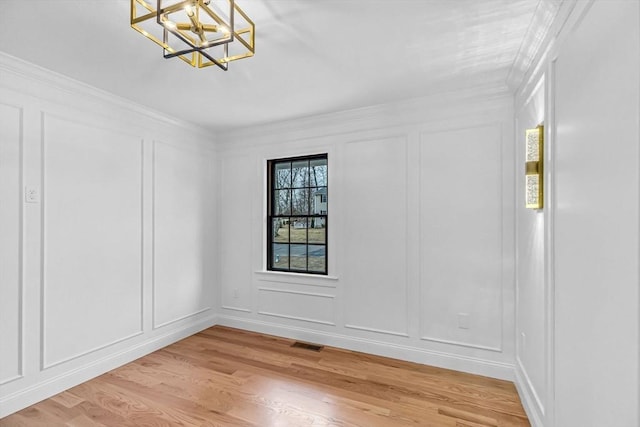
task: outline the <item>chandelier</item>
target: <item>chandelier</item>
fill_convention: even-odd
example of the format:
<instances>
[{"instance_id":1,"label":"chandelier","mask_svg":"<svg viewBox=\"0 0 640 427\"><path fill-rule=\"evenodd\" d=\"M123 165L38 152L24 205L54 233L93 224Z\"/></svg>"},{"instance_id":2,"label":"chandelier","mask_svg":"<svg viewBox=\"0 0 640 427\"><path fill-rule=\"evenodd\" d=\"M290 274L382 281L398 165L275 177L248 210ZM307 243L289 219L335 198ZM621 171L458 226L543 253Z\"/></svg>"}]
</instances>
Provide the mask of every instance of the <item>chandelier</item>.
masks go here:
<instances>
[{"instance_id":1,"label":"chandelier","mask_svg":"<svg viewBox=\"0 0 640 427\"><path fill-rule=\"evenodd\" d=\"M226 71L230 62L236 60L253 56L255 51L255 25L247 15L235 4L235 0L131 0L131 27L163 48L164 59L177 57L193 67L202 68L215 65Z\"/></svg>"}]
</instances>

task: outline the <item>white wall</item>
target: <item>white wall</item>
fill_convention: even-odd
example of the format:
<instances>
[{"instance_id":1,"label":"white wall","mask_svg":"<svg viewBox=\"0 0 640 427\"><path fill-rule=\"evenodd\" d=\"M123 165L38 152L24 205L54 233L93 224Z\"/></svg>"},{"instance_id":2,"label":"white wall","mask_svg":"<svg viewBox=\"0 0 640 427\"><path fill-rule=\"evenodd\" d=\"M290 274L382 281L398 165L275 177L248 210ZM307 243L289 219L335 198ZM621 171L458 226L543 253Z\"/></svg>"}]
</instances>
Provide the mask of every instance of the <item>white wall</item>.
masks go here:
<instances>
[{"instance_id":1,"label":"white wall","mask_svg":"<svg viewBox=\"0 0 640 427\"><path fill-rule=\"evenodd\" d=\"M452 94L250 129L220 136L219 180L220 184L220 323L499 377L512 379L514 306L513 245L513 100L505 91L484 89L474 93ZM265 272L265 169L267 159L328 152L329 170L329 277L324 277ZM459 315L468 316L469 329L459 328Z\"/></svg>"},{"instance_id":2,"label":"white wall","mask_svg":"<svg viewBox=\"0 0 640 427\"><path fill-rule=\"evenodd\" d=\"M545 128L545 207L543 211L526 211L520 193L516 195L517 228L516 383L533 426L560 427L577 425L626 427L640 425L639 334L640 325L638 228L640 195L639 173L640 115L640 9L637 1L614 1L568 2L568 17L542 50L546 55L532 66L527 79L516 93L516 168L518 188L523 188L524 163L522 154L524 130L544 121Z\"/></svg>"},{"instance_id":3,"label":"white wall","mask_svg":"<svg viewBox=\"0 0 640 427\"><path fill-rule=\"evenodd\" d=\"M526 129L534 128L540 124L549 125L545 120L545 75L534 78L516 103L516 134L515 138L516 192L515 198L516 224L516 368L517 381L521 387L521 397L529 410L529 417L538 421L538 425L544 417L547 400L547 370L546 355L548 339L546 321L548 315L547 300L549 296L546 286L545 273L547 239L545 214L552 207L547 205L543 210L533 210L525 208L525 150L524 137ZM549 153L545 152L545 157L549 158Z\"/></svg>"},{"instance_id":4,"label":"white wall","mask_svg":"<svg viewBox=\"0 0 640 427\"><path fill-rule=\"evenodd\" d=\"M608 426L628 427L640 425L639 364L640 360L639 343L639 217L640 187L639 183L640 109L640 10L638 1L596 1L559 51L555 65L555 162L556 168L555 251L555 425Z\"/></svg>"},{"instance_id":5,"label":"white wall","mask_svg":"<svg viewBox=\"0 0 640 427\"><path fill-rule=\"evenodd\" d=\"M21 268L22 250L21 222L22 218L22 197L20 167L22 152L21 148L22 110L19 106L3 103L0 106L0 263L0 334L2 341L0 348L0 385L5 384L21 376L23 371L21 354L17 350L22 344L21 324L22 274Z\"/></svg>"},{"instance_id":6,"label":"white wall","mask_svg":"<svg viewBox=\"0 0 640 427\"><path fill-rule=\"evenodd\" d=\"M5 415L208 326L214 324L215 236L215 179L211 166L216 158L202 134L192 132L187 126L70 80L3 55L0 59L0 345L0 417ZM24 187L37 191L36 203L24 202Z\"/></svg>"}]
</instances>

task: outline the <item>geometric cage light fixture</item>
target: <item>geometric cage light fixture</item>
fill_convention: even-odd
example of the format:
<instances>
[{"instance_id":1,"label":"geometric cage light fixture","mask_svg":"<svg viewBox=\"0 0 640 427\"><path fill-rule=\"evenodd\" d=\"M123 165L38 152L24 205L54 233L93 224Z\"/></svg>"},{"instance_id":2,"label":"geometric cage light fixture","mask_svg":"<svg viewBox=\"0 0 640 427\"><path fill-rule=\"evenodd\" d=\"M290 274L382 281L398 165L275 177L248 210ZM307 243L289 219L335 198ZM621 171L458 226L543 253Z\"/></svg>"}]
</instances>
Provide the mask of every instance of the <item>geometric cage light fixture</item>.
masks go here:
<instances>
[{"instance_id":1,"label":"geometric cage light fixture","mask_svg":"<svg viewBox=\"0 0 640 427\"><path fill-rule=\"evenodd\" d=\"M215 65L226 71L230 62L253 56L255 52L255 24L233 0L131 0L131 27L163 48L164 59L177 57L193 67L202 68Z\"/></svg>"}]
</instances>

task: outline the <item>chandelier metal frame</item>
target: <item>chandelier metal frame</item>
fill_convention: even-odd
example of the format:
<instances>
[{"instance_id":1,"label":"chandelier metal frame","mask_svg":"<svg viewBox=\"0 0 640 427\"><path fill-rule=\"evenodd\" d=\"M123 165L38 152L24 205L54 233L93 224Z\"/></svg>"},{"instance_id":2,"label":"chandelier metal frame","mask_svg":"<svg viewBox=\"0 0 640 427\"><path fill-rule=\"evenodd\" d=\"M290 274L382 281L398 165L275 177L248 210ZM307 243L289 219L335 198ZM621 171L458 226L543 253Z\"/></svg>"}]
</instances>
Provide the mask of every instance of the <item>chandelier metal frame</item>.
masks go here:
<instances>
[{"instance_id":1,"label":"chandelier metal frame","mask_svg":"<svg viewBox=\"0 0 640 427\"><path fill-rule=\"evenodd\" d=\"M226 71L230 62L253 56L255 52L255 24L233 0L156 0L131 0L131 27L163 48L163 58L177 57L193 67L203 68L215 65ZM158 27L149 26L154 20ZM218 12L213 8L214 2ZM223 10L220 4L226 5Z\"/></svg>"}]
</instances>

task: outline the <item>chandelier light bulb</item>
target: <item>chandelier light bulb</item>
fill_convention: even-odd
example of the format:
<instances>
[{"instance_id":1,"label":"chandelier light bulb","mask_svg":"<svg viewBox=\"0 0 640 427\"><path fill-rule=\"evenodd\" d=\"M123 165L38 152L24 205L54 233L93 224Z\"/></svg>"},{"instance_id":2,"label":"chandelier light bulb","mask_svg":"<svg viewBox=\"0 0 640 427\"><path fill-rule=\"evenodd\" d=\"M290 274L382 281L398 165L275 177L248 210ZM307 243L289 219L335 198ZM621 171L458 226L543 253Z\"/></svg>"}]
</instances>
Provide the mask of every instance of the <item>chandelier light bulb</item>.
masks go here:
<instances>
[{"instance_id":1,"label":"chandelier light bulb","mask_svg":"<svg viewBox=\"0 0 640 427\"><path fill-rule=\"evenodd\" d=\"M195 13L194 9L192 5L186 5L184 8L184 10L189 18L192 18L195 14Z\"/></svg>"}]
</instances>

